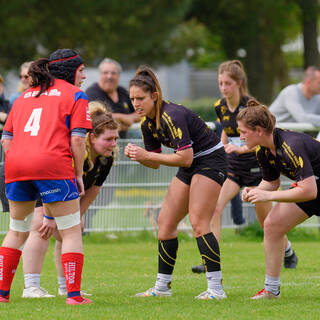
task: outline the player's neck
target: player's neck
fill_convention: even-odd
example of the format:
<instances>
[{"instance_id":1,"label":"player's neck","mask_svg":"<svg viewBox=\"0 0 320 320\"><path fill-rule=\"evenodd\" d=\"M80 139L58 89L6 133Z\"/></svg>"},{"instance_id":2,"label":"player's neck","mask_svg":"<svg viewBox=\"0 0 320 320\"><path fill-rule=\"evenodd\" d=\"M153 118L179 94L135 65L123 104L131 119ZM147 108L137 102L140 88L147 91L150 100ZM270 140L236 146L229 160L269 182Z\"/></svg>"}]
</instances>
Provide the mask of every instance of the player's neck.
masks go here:
<instances>
[{"instance_id":1,"label":"player's neck","mask_svg":"<svg viewBox=\"0 0 320 320\"><path fill-rule=\"evenodd\" d=\"M235 94L235 95L229 98L226 98L227 105L230 111L234 111L238 106L240 102L240 94Z\"/></svg>"}]
</instances>

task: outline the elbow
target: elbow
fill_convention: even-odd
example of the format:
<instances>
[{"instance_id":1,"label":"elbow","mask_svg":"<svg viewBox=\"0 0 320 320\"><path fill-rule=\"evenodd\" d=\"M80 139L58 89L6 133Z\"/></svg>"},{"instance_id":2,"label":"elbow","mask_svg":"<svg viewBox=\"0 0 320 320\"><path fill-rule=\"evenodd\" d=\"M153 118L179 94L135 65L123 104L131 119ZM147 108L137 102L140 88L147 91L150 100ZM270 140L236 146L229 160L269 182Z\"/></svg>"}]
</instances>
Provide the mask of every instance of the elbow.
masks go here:
<instances>
[{"instance_id":1,"label":"elbow","mask_svg":"<svg viewBox=\"0 0 320 320\"><path fill-rule=\"evenodd\" d=\"M312 200L316 199L318 194L318 190L316 189L314 189L314 191L313 189L311 193L310 191L310 200Z\"/></svg>"}]
</instances>

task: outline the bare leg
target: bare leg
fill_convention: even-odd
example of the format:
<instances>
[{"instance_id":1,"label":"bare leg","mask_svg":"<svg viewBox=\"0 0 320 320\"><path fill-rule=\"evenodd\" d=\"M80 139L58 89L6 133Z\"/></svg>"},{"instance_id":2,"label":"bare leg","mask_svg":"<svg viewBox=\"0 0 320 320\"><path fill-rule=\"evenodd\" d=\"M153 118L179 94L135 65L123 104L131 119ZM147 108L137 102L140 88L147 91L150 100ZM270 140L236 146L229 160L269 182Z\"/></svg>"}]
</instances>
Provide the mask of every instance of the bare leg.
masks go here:
<instances>
[{"instance_id":1,"label":"bare leg","mask_svg":"<svg viewBox=\"0 0 320 320\"><path fill-rule=\"evenodd\" d=\"M49 243L49 239L47 240L43 239L40 235L38 231L42 224L43 216L43 207L39 207L34 209L34 217L32 223L31 231L29 236L25 244L22 255L23 261L23 270L24 274L39 274L41 273L44 260L48 247Z\"/></svg>"},{"instance_id":2,"label":"bare leg","mask_svg":"<svg viewBox=\"0 0 320 320\"><path fill-rule=\"evenodd\" d=\"M284 255L285 243L285 236L292 228L306 220L309 217L294 203L278 203L271 211L264 221L264 243L266 266L266 275L273 277L280 277L280 273L283 259Z\"/></svg>"},{"instance_id":3,"label":"bare leg","mask_svg":"<svg viewBox=\"0 0 320 320\"><path fill-rule=\"evenodd\" d=\"M222 214L224 209L227 204L240 190L240 188L238 184L229 179L226 179L221 189L221 191L218 200L210 225L213 232L217 240L220 241L221 235L221 228Z\"/></svg>"},{"instance_id":4,"label":"bare leg","mask_svg":"<svg viewBox=\"0 0 320 320\"><path fill-rule=\"evenodd\" d=\"M30 214L34 211L35 201L20 201L18 202L9 200L10 213L10 217L17 220L23 220ZM11 248L18 249L23 245L27 238L29 234L29 232L19 232L11 230L10 229L3 241L2 246L5 247Z\"/></svg>"}]
</instances>

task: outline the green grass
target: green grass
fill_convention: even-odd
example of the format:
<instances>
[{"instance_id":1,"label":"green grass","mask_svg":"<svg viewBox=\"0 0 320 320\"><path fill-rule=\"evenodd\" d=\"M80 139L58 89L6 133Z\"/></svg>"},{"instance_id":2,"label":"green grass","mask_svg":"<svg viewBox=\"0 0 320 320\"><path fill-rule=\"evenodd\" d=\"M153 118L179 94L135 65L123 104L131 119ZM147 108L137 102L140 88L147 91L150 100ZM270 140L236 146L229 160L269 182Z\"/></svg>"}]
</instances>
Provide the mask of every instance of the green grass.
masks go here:
<instances>
[{"instance_id":1,"label":"green grass","mask_svg":"<svg viewBox=\"0 0 320 320\"><path fill-rule=\"evenodd\" d=\"M282 270L281 300L253 301L248 298L262 288L264 281L264 262L263 245L261 239L239 234L235 235L233 230L223 230L221 245L223 280L228 299L221 301L196 301L193 297L206 289L206 281L204 275L190 273L191 266L199 263L200 259L195 240L189 238L184 234L180 234L179 251L172 284L173 294L172 298L134 298L133 294L145 290L154 285L157 262L157 241L148 232L132 233L117 233L117 239L110 239L108 234L94 234L84 237L85 261L83 276L83 289L93 294L93 304L81 306L66 306L62 297L51 299L22 299L23 279L21 263L18 268L12 287L10 304L0 304L0 319L166 319L295 319L319 319L318 309L320 292L320 278L319 263L320 259L319 242L319 235L314 228L312 239L298 228L291 236L293 246L299 258L298 270ZM54 294L57 290L56 275L53 263L53 243L51 243L43 270L41 285Z\"/></svg>"}]
</instances>

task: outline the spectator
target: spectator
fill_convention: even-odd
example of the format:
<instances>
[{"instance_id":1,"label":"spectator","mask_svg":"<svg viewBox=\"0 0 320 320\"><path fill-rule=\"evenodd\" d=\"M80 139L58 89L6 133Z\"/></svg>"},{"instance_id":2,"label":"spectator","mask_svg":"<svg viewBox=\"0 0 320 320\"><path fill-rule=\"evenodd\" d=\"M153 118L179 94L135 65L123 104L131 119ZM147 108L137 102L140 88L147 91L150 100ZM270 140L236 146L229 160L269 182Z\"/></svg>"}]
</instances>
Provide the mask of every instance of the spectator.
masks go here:
<instances>
[{"instance_id":1,"label":"spectator","mask_svg":"<svg viewBox=\"0 0 320 320\"><path fill-rule=\"evenodd\" d=\"M89 101L101 101L107 104L111 108L114 119L120 123L120 130L119 134L120 138L126 138L126 132L133 123L140 121L140 117L135 112L130 100L129 95L126 89L118 85L120 75L122 68L120 64L116 61L108 58L105 58L99 65L100 76L99 81L91 85L86 91Z\"/></svg>"},{"instance_id":2,"label":"spectator","mask_svg":"<svg viewBox=\"0 0 320 320\"><path fill-rule=\"evenodd\" d=\"M320 123L320 69L314 66L310 66L304 71L302 83L289 85L282 90L270 107L270 111L276 118L277 122L303 122L310 123L318 127Z\"/></svg>"},{"instance_id":3,"label":"spectator","mask_svg":"<svg viewBox=\"0 0 320 320\"><path fill-rule=\"evenodd\" d=\"M20 81L18 87L17 92L12 95L9 100L10 105L10 109L12 106L14 101L26 90L30 88L30 81L29 83L30 78L28 72L30 66L32 62L31 61L29 62L25 62L21 65L20 70Z\"/></svg>"},{"instance_id":4,"label":"spectator","mask_svg":"<svg viewBox=\"0 0 320 320\"><path fill-rule=\"evenodd\" d=\"M2 76L0 74L0 137L1 135L3 126L7 118L7 116L9 112L9 101L5 99L4 90L4 85L3 87L4 81L4 80Z\"/></svg>"}]
</instances>

